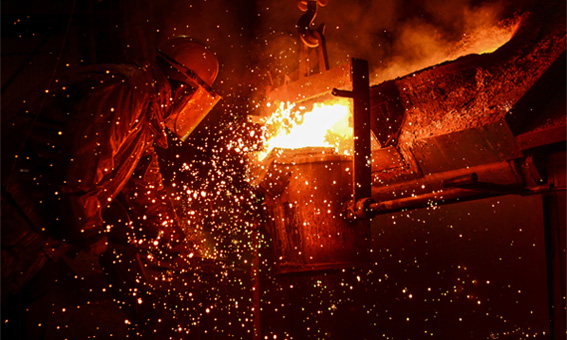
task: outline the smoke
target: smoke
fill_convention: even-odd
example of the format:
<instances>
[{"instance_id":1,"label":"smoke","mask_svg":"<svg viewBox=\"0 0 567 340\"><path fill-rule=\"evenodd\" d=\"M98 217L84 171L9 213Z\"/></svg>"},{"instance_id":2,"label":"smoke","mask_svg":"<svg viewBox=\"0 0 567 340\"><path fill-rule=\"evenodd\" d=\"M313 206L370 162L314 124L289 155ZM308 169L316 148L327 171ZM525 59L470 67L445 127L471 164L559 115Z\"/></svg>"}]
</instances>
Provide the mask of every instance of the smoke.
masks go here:
<instances>
[{"instance_id":1,"label":"smoke","mask_svg":"<svg viewBox=\"0 0 567 340\"><path fill-rule=\"evenodd\" d=\"M486 44L477 42L492 39L491 46L503 43L502 39L507 39L504 33L513 31L518 21L510 20L526 7L527 1L511 3L505 1L441 0L412 1L408 0L386 1L353 0L349 1L330 1L326 7L319 7L314 23L315 27L322 23L326 24L325 34L331 68L347 62L352 57L360 58L368 60L371 68L371 81L375 83L401 76L444 61L455 59L465 54L487 52ZM302 13L292 1L257 0L258 8L260 13L257 30L263 44L257 46L262 67L271 70L272 75L291 74L291 71L297 68L299 47L295 25ZM498 39L490 38L496 31Z\"/></svg>"},{"instance_id":2,"label":"smoke","mask_svg":"<svg viewBox=\"0 0 567 340\"><path fill-rule=\"evenodd\" d=\"M405 20L396 27L395 38L388 53L381 62L383 66L375 68L373 76L374 82L379 82L408 74L415 71L469 54L476 53L478 54L492 52L510 39L520 23L521 17L516 14L511 19L504 16L506 7L503 2L491 2L474 6L465 1L447 3L443 0L430 0L425 7L426 13L431 14L427 17L416 17ZM440 8L438 12L434 12L434 8Z\"/></svg>"},{"instance_id":3,"label":"smoke","mask_svg":"<svg viewBox=\"0 0 567 340\"><path fill-rule=\"evenodd\" d=\"M498 46L506 36L505 32L512 32L516 22L510 19L525 9L531 0L512 1L508 0L387 0L356 0L346 1L330 0L326 7L319 7L314 23L314 28L324 22L330 68L344 64L354 57L368 60L371 68L371 80L373 84L404 75L426 67L470 53L487 52L486 42L491 40L490 45ZM252 108L257 98L261 98L265 89L271 86L278 86L287 80L293 80L298 70L300 45L296 25L303 12L298 8L295 1L257 0L208 0L204 1L174 0L160 6L152 5L153 21L150 26L156 43L171 37L182 35L189 36L209 46L219 59L222 67L215 87L224 98L250 102Z\"/></svg>"}]
</instances>

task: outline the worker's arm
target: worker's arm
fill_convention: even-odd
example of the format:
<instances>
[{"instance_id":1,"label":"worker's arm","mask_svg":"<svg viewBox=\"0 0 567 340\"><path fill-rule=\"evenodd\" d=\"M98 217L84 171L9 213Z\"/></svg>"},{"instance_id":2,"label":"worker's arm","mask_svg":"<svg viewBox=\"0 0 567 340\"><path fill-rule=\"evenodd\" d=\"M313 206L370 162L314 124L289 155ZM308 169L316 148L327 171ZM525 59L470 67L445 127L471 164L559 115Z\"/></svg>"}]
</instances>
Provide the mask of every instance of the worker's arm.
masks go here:
<instances>
[{"instance_id":1,"label":"worker's arm","mask_svg":"<svg viewBox=\"0 0 567 340\"><path fill-rule=\"evenodd\" d=\"M148 120L147 115L148 91L136 77L128 77L112 72L101 72L89 77L89 82L73 93L80 93L81 99L77 101L69 113L72 129L68 147L65 172L65 182L62 187L65 214L63 224L71 241L86 244L97 240L104 232L102 212L118 194L134 169L142 152L150 141L142 132Z\"/></svg>"},{"instance_id":2,"label":"worker's arm","mask_svg":"<svg viewBox=\"0 0 567 340\"><path fill-rule=\"evenodd\" d=\"M163 249L167 251L173 249L185 239L185 234L178 224L178 219L174 207L164 186L162 176L159 169L158 157L154 150L150 147L140 161L133 175L122 191L126 199L133 226L131 238L131 243L135 242L138 246Z\"/></svg>"}]
</instances>

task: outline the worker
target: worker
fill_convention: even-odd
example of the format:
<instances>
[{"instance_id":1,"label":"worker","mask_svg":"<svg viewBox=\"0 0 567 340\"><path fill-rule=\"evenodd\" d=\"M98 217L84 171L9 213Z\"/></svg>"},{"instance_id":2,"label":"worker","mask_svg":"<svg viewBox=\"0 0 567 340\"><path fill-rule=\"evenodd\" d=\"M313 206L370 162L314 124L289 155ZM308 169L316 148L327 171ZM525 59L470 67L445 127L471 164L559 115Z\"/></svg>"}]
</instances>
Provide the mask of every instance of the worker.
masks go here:
<instances>
[{"instance_id":1,"label":"worker","mask_svg":"<svg viewBox=\"0 0 567 340\"><path fill-rule=\"evenodd\" d=\"M221 98L211 89L219 70L218 60L210 50L186 37L178 37L169 40L158 49L154 60L143 65L114 64L93 66L61 76L37 103L30 103L26 111L2 117L2 335L12 339L31 339L44 337L47 318L46 300L55 283L57 263L62 257L80 250L97 256L111 252L116 255L120 244L135 258L173 259L183 253L186 257L193 253L176 216L174 207L162 182L155 146L167 147L167 128L184 141ZM104 221L105 211L119 200L129 216L129 222L114 229ZM130 284L123 278L118 278L125 284Z\"/></svg>"}]
</instances>

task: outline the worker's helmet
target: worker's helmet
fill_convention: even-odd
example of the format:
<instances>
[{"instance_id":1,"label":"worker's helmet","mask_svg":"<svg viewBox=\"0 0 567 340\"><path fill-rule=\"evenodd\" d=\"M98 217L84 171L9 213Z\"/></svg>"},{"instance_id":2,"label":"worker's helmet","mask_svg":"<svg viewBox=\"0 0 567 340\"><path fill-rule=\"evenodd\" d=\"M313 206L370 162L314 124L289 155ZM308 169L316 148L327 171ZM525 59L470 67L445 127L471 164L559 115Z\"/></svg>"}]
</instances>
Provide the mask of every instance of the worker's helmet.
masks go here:
<instances>
[{"instance_id":1,"label":"worker's helmet","mask_svg":"<svg viewBox=\"0 0 567 340\"><path fill-rule=\"evenodd\" d=\"M186 37L178 37L169 40L158 49L158 56L162 61L162 65L167 65L163 70L175 89L172 98L172 112L165 120L165 125L184 141L216 104L220 100L220 96L213 91L211 87L217 77L219 69L218 60L212 52L204 46Z\"/></svg>"}]
</instances>

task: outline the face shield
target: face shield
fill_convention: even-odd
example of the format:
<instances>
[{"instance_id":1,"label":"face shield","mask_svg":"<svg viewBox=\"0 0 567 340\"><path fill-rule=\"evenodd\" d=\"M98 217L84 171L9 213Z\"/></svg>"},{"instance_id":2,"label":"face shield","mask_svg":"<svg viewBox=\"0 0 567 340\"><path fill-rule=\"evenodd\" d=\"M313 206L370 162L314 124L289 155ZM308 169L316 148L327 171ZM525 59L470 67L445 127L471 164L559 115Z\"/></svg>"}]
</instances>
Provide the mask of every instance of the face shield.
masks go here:
<instances>
[{"instance_id":1,"label":"face shield","mask_svg":"<svg viewBox=\"0 0 567 340\"><path fill-rule=\"evenodd\" d=\"M171 114L164 121L165 125L184 142L187 138L218 102L220 101L221 97L217 94L204 88L203 86L195 86L191 94L187 93L174 101Z\"/></svg>"},{"instance_id":2,"label":"face shield","mask_svg":"<svg viewBox=\"0 0 567 340\"><path fill-rule=\"evenodd\" d=\"M173 97L172 110L170 114L164 121L165 125L184 142L188 137L212 109L220 100L221 96L214 92L209 85L205 82L194 72L165 55L160 53L160 56L168 61L176 70L176 75L169 78L182 84L177 90Z\"/></svg>"}]
</instances>

